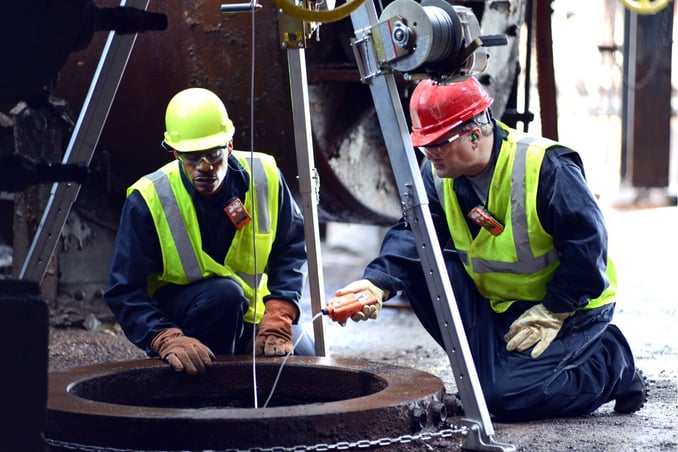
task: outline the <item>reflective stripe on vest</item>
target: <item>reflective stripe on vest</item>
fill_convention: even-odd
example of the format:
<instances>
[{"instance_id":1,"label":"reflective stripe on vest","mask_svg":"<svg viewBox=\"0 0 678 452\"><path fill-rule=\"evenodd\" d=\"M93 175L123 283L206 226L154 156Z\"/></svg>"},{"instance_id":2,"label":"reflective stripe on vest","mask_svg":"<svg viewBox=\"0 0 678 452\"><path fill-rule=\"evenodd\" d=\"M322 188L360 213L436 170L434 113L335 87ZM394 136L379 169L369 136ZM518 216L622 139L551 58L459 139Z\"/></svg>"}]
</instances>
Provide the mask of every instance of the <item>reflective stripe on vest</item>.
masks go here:
<instances>
[{"instance_id":1,"label":"reflective stripe on vest","mask_svg":"<svg viewBox=\"0 0 678 452\"><path fill-rule=\"evenodd\" d=\"M251 176L253 174L255 185L257 187L256 192L257 201L255 204L257 220L257 231L260 233L269 233L271 230L271 220L268 207L269 197L269 192L268 183L265 170L262 161L258 158L253 160L248 156L246 159L251 169L250 174Z\"/></svg>"},{"instance_id":2,"label":"reflective stripe on vest","mask_svg":"<svg viewBox=\"0 0 678 452\"><path fill-rule=\"evenodd\" d=\"M257 228L257 233L262 234L271 234L271 221L269 201L269 187L264 166L260 158L250 159L249 154L241 153L236 156L243 164L246 161L250 169L249 173L254 179L256 197L255 206L255 211L252 218ZM263 273L247 273L239 271L235 273L250 287L259 287L262 281Z\"/></svg>"},{"instance_id":3,"label":"reflective stripe on vest","mask_svg":"<svg viewBox=\"0 0 678 452\"><path fill-rule=\"evenodd\" d=\"M171 232L174 243L178 251L183 270L189 282L194 282L202 279L202 276L199 264L191 243L188 232L184 224L177 201L172 190L168 175L164 172L159 170L153 173L148 177L154 185Z\"/></svg>"}]
</instances>

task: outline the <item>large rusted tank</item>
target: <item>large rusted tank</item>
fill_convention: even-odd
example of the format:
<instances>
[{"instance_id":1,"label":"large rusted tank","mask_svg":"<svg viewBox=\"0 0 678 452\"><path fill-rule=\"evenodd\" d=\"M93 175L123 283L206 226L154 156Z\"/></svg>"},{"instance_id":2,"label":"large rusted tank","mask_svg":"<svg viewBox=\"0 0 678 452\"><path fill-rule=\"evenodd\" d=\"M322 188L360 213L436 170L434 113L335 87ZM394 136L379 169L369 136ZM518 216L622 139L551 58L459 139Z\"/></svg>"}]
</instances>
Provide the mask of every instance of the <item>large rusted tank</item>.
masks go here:
<instances>
[{"instance_id":1,"label":"large rusted tank","mask_svg":"<svg viewBox=\"0 0 678 452\"><path fill-rule=\"evenodd\" d=\"M106 172L107 188L112 199L122 200L127 185L172 158L160 147L164 126L164 110L168 101L177 91L190 86L202 86L213 90L221 96L236 125L235 146L240 149L253 149L274 154L290 186L297 192L297 171L286 51L280 46L278 10L267 0L257 13L224 14L219 10L222 2L214 0L163 2L152 0L148 10L167 14L169 25L167 31L142 33L138 36L95 154L94 166ZM309 40L306 52L315 161L320 181L320 200L319 213L321 221L336 221L388 224L400 215L400 203L368 87L360 82L350 46L353 31L350 18L320 26L318 39ZM507 46L487 48L491 56L489 71L481 79L495 99L493 110L500 118L511 92L517 69L518 36L524 17L525 0L499 1L452 2L472 7L480 22L483 34L506 34L510 40ZM76 111L81 107L99 60L106 37L102 32L84 51L72 53L61 72L55 95L66 99ZM412 86L400 80L402 99L405 106ZM107 1L98 6L115 6L119 3Z\"/></svg>"}]
</instances>

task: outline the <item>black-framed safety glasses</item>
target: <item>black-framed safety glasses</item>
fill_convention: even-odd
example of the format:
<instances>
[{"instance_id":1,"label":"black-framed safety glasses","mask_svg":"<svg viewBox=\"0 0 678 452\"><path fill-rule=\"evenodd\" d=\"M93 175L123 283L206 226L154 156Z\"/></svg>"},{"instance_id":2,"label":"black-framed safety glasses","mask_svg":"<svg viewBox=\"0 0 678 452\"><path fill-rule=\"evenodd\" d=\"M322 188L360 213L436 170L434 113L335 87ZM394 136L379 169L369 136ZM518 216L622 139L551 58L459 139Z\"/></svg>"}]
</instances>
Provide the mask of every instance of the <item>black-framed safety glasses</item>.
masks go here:
<instances>
[{"instance_id":1,"label":"black-framed safety glasses","mask_svg":"<svg viewBox=\"0 0 678 452\"><path fill-rule=\"evenodd\" d=\"M443 141L436 143L431 144L424 146L418 146L417 149L426 156L427 151L432 151L447 145L457 140L463 136L471 132L471 128L463 130L460 130L449 138Z\"/></svg>"},{"instance_id":2,"label":"black-framed safety glasses","mask_svg":"<svg viewBox=\"0 0 678 452\"><path fill-rule=\"evenodd\" d=\"M192 166L198 166L203 159L210 165L214 165L223 159L223 158L227 153L227 147L225 146L202 151L190 152L181 152L177 151L176 154L177 158L183 162Z\"/></svg>"}]
</instances>

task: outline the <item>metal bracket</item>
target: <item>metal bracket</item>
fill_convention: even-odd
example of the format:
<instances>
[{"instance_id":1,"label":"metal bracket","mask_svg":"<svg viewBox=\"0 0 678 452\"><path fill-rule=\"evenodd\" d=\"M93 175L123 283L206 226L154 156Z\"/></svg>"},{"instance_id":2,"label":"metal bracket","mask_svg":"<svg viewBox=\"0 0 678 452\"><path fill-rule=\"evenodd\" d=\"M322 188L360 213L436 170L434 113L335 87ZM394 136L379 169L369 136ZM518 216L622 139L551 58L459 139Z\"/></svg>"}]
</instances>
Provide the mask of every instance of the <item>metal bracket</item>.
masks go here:
<instances>
[{"instance_id":1,"label":"metal bracket","mask_svg":"<svg viewBox=\"0 0 678 452\"><path fill-rule=\"evenodd\" d=\"M293 16L280 9L278 11L278 26L280 45L282 49L303 48L308 48L307 40L311 38L314 32L316 33L316 39L319 39L319 31L321 23L317 22L312 22L306 21L298 17ZM317 7L312 7L310 2L306 1L308 8L317 11Z\"/></svg>"},{"instance_id":2,"label":"metal bracket","mask_svg":"<svg viewBox=\"0 0 678 452\"><path fill-rule=\"evenodd\" d=\"M462 419L460 424L466 426L468 430L466 435L467 439L462 449L478 451L494 451L511 452L516 451L516 447L511 444L498 442L484 433L481 426L478 422L468 419Z\"/></svg>"},{"instance_id":3,"label":"metal bracket","mask_svg":"<svg viewBox=\"0 0 678 452\"><path fill-rule=\"evenodd\" d=\"M372 31L369 27L355 32L357 38L351 39L351 44L353 52L361 78L361 82L367 83L376 76L383 74L382 70L376 62L375 50L372 38Z\"/></svg>"},{"instance_id":4,"label":"metal bracket","mask_svg":"<svg viewBox=\"0 0 678 452\"><path fill-rule=\"evenodd\" d=\"M278 24L280 45L282 49L306 48L307 29L305 31L305 23L300 19L281 12L279 14Z\"/></svg>"}]
</instances>

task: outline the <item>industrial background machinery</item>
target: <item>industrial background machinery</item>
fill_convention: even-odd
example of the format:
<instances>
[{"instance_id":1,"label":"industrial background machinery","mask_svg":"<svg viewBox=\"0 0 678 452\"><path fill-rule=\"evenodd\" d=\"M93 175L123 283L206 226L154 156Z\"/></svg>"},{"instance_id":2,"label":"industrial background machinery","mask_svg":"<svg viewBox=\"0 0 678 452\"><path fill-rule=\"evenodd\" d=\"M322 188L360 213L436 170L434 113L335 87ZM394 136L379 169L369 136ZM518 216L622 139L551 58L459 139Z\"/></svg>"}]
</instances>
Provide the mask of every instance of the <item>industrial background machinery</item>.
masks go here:
<instances>
[{"instance_id":1,"label":"industrial background machinery","mask_svg":"<svg viewBox=\"0 0 678 452\"><path fill-rule=\"evenodd\" d=\"M13 4L0 19L6 70L0 73L0 155L21 154L22 165L3 164L1 169L15 177L3 177L0 188L0 243L4 273L18 276L27 255L49 194L48 178L67 169L58 167L85 99L110 29L122 33L139 32L88 169L88 177L70 213L56 253L42 286L44 294L53 300L60 293L86 301L95 301L105 283L109 256L126 186L170 158L160 147L165 104L174 93L187 86L204 86L217 92L224 100L236 126L235 147L274 153L293 190L298 190L287 45L301 45L305 50L315 169L320 182L318 213L321 224L333 221L388 225L401 211L393 176L367 85L361 81L350 41L353 32L348 18L321 25L307 38L292 40L284 34L290 19L272 4L262 3L255 15L223 13L217 0L162 2L151 0L145 13L119 7L115 0L58 2ZM652 14L625 12L625 40L630 44L622 49L610 42L598 46L605 59L624 51L622 178L633 187L667 187L671 112L670 59L660 57L671 53L672 7L657 9L656 2L629 2L632 7L652 7ZM527 127L535 116L529 109L532 84L537 86L542 134L557 139L557 107L549 3L530 0L470 0L449 3L471 9L484 36L504 35L507 45L486 47L490 63L479 78L494 98L493 113L509 124ZM406 105L415 80L397 77L400 100ZM415 65L423 56L416 53L394 64L399 71ZM379 1L376 10L401 7ZM10 186L19 178L18 194ZM531 80L535 65L539 76Z\"/></svg>"},{"instance_id":2,"label":"industrial background machinery","mask_svg":"<svg viewBox=\"0 0 678 452\"><path fill-rule=\"evenodd\" d=\"M184 86L204 86L217 92L223 99L236 125L235 147L242 149L252 148L274 154L294 191L298 188L290 86L288 75L284 14L272 5L262 5L253 24L250 14L224 14L216 1L178 2L168 5L149 1L147 22L135 20L139 33L91 161L89 182L83 185L67 221L57 252L43 283L47 296L53 298L60 292L89 301L96 299L105 283L108 262L119 211L127 185L169 159L159 146L167 100ZM367 86L362 83L350 44L352 29L348 18L319 26L310 38L291 43L305 47L313 146L319 181L319 215L321 223L332 221L390 224L401 212L394 180ZM89 12L92 2L72 0L69 27L85 29L85 38L76 41L49 29L26 50L55 46L52 63L46 68L36 63L32 69L43 76L42 83L51 87L50 96L32 86L25 86L20 69L10 81L26 89L22 108L14 96L3 96L4 113L14 121L14 138L2 152L9 152L13 144L16 152L36 160L60 161L96 70L107 35L91 31L105 27L89 19L76 20L79 7ZM507 36L507 45L486 48L492 62L481 79L495 99L494 112L510 121L529 118L529 112L517 113L515 96L520 38L527 6L526 0L465 2L485 35ZM14 275L18 275L30 247L46 201L48 187L44 185L23 191L3 206L6 215L2 233L13 247ZM414 81L398 79L401 101L406 102ZM103 1L95 8L116 10L114 1ZM252 61L254 88L252 100L249 91ZM161 14L166 15L166 30L162 30ZM22 68L23 58L9 66ZM87 252L87 264L80 257Z\"/></svg>"}]
</instances>

